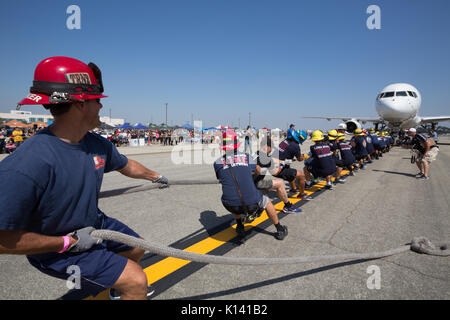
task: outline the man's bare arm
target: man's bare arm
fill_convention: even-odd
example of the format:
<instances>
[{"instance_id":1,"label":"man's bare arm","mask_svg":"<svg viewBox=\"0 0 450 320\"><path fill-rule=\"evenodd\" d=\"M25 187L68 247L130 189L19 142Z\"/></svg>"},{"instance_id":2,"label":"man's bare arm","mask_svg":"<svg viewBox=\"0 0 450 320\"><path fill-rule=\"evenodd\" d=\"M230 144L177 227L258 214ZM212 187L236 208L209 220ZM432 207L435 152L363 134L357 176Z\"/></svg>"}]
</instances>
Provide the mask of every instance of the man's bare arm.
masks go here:
<instances>
[{"instance_id":1,"label":"man's bare arm","mask_svg":"<svg viewBox=\"0 0 450 320\"><path fill-rule=\"evenodd\" d=\"M63 249L64 245L64 241L62 237L58 236L48 236L30 232L23 230L0 230L0 254L12 254L27 255L57 252ZM78 241L73 237L69 237L71 246Z\"/></svg>"},{"instance_id":2,"label":"man's bare arm","mask_svg":"<svg viewBox=\"0 0 450 320\"><path fill-rule=\"evenodd\" d=\"M118 171L122 174L128 177L138 179L142 179L149 180L153 182L158 179L159 175L158 173L151 170L147 168L138 162L134 160L128 158L128 162L126 166Z\"/></svg>"}]
</instances>

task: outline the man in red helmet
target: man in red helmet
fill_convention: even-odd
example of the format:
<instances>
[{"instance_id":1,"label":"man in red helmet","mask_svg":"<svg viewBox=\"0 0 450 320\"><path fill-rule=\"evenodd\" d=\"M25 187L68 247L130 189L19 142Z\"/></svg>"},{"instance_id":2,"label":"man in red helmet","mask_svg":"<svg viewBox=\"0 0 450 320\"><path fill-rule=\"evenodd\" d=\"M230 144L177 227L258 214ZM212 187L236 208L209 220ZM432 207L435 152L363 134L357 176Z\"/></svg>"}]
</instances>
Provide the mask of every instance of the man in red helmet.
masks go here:
<instances>
[{"instance_id":1,"label":"man in red helmet","mask_svg":"<svg viewBox=\"0 0 450 320\"><path fill-rule=\"evenodd\" d=\"M221 200L223 205L229 212L233 214L237 223L236 227L236 231L239 237L243 238L245 235L244 223L251 222L265 210L271 222L275 225L276 229L275 238L282 241L287 235L288 231L287 227L280 224L275 208L269 198L261 193L256 187L253 180L253 173L256 169L256 164L248 154L242 153L237 151L240 144L237 141L237 136L234 131L228 130L223 133L223 142L222 149L226 153L214 162L214 168L217 178L222 186L222 195Z\"/></svg>"},{"instance_id":2,"label":"man in red helmet","mask_svg":"<svg viewBox=\"0 0 450 320\"><path fill-rule=\"evenodd\" d=\"M150 292L146 276L138 263L145 251L111 241L104 242L89 235L95 229L110 229L138 237L140 236L118 220L106 216L98 207L98 198L104 173L116 170L129 177L148 180L168 186L168 179L121 154L108 140L88 131L100 125L99 112L102 107L100 98L105 98L100 69L93 63L87 65L80 61L66 57L53 57L44 60L36 67L33 84L29 95L18 104L41 104L53 114L54 120L52 125L40 131L28 140L14 153L0 162L0 176L2 181L8 181L9 188L0 194L0 254L25 254L31 264L44 273L63 279L68 279L67 267L75 265L79 267L81 275L81 289L94 296L108 288L117 289L110 298L135 299L146 299Z\"/></svg>"}]
</instances>

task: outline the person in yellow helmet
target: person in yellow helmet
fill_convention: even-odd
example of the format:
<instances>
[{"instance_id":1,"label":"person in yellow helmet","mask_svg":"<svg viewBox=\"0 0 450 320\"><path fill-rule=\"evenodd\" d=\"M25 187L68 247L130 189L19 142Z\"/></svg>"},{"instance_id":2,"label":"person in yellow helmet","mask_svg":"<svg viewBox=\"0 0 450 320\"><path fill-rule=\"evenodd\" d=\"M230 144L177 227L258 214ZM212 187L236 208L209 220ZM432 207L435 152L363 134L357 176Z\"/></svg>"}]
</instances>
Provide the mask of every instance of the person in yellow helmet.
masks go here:
<instances>
[{"instance_id":1,"label":"person in yellow helmet","mask_svg":"<svg viewBox=\"0 0 450 320\"><path fill-rule=\"evenodd\" d=\"M325 188L331 190L333 189L331 182L331 176L336 170L336 164L332 154L330 146L324 141L324 135L320 130L316 130L312 135L311 140L316 143L310 147L311 155L313 159L308 165L304 167L304 172L306 181L305 184L305 188L309 188L312 186L311 179L311 173L315 177L321 177L326 179L326 184Z\"/></svg>"},{"instance_id":2,"label":"person in yellow helmet","mask_svg":"<svg viewBox=\"0 0 450 320\"><path fill-rule=\"evenodd\" d=\"M350 176L354 176L353 167L353 163L355 162L355 158L353 154L351 146L345 140L345 136L342 132L338 134L337 142L337 146L339 150L343 167L347 168L350 172L349 174Z\"/></svg>"},{"instance_id":3,"label":"person in yellow helmet","mask_svg":"<svg viewBox=\"0 0 450 320\"><path fill-rule=\"evenodd\" d=\"M344 166L342 161L339 157L337 141L339 133L335 130L330 130L328 133L328 143L332 152L336 165L336 169L335 176L334 184L341 183L345 183L347 179L341 177L342 170Z\"/></svg>"},{"instance_id":4,"label":"person in yellow helmet","mask_svg":"<svg viewBox=\"0 0 450 320\"><path fill-rule=\"evenodd\" d=\"M364 135L363 131L360 129L356 129L354 132L354 137L352 137L351 142L351 146L354 148L355 152L355 157L356 161L358 161L360 169L361 169L365 170L366 166L363 161L367 158L368 153L366 148L367 146L367 142Z\"/></svg>"},{"instance_id":5,"label":"person in yellow helmet","mask_svg":"<svg viewBox=\"0 0 450 320\"><path fill-rule=\"evenodd\" d=\"M370 128L369 131L369 135L372 141L373 147L374 145L374 150L372 158L379 160L379 154L381 153L381 149L380 145L379 138L374 128Z\"/></svg>"}]
</instances>

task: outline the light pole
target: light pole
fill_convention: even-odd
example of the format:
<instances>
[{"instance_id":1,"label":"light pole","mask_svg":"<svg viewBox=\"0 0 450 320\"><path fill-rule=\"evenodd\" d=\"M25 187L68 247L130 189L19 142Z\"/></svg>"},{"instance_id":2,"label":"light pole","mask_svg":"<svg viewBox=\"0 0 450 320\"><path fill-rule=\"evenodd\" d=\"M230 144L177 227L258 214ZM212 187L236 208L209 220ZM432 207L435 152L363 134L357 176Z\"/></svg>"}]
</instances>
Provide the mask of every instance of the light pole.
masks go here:
<instances>
[{"instance_id":1,"label":"light pole","mask_svg":"<svg viewBox=\"0 0 450 320\"><path fill-rule=\"evenodd\" d=\"M165 123L167 127L168 124L167 118L168 110L168 103L165 103L166 108L166 112Z\"/></svg>"}]
</instances>

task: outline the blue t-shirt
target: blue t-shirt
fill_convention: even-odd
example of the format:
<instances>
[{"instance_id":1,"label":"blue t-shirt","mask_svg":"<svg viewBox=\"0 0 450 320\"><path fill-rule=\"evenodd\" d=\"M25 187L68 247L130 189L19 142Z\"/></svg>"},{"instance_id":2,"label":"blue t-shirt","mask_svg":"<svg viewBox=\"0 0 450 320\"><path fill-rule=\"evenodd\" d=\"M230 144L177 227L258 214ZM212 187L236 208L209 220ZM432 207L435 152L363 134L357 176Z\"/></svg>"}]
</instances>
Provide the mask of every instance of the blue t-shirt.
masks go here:
<instances>
[{"instance_id":1,"label":"blue t-shirt","mask_svg":"<svg viewBox=\"0 0 450 320\"><path fill-rule=\"evenodd\" d=\"M366 149L368 153L368 154L372 154L374 151L374 147L371 136L370 135L366 135L368 136L365 136L366 142Z\"/></svg>"},{"instance_id":2,"label":"blue t-shirt","mask_svg":"<svg viewBox=\"0 0 450 320\"><path fill-rule=\"evenodd\" d=\"M355 136L350 140L354 141L355 145L355 155L359 157L363 157L367 156L368 153L366 148L367 144L366 140L364 136Z\"/></svg>"},{"instance_id":3,"label":"blue t-shirt","mask_svg":"<svg viewBox=\"0 0 450 320\"><path fill-rule=\"evenodd\" d=\"M375 147L378 147L379 145L379 139L376 133L372 133L368 135L371 137L372 142Z\"/></svg>"},{"instance_id":4,"label":"blue t-shirt","mask_svg":"<svg viewBox=\"0 0 450 320\"><path fill-rule=\"evenodd\" d=\"M338 148L339 148L342 160L344 165L347 166L348 166L354 163L355 159L355 158L351 150L351 146L344 141L341 141L337 143Z\"/></svg>"},{"instance_id":5,"label":"blue t-shirt","mask_svg":"<svg viewBox=\"0 0 450 320\"><path fill-rule=\"evenodd\" d=\"M42 130L28 140L12 154L5 158L0 164L0 173L1 181L7 181L8 186L0 194L0 230L24 230L50 236L60 236L87 226L99 227L104 215L97 206L99 194L104 173L123 168L129 160L122 154L106 139L94 133L87 133L78 145L64 142L57 137L47 128Z\"/></svg>"},{"instance_id":6,"label":"blue t-shirt","mask_svg":"<svg viewBox=\"0 0 450 320\"><path fill-rule=\"evenodd\" d=\"M335 159L332 154L330 146L327 143L323 142L311 146L310 148L311 154L314 159L312 164L315 170L321 175L330 175L336 171L336 164Z\"/></svg>"},{"instance_id":7,"label":"blue t-shirt","mask_svg":"<svg viewBox=\"0 0 450 320\"><path fill-rule=\"evenodd\" d=\"M230 171L229 165L231 165L246 206L259 203L261 199L262 195L260 191L256 189L253 178L252 172L256 170L256 162L247 154L239 152L235 154L227 154L226 157L221 157L215 161L214 168L217 178L222 186L222 204L230 206L242 206L241 201L234 181Z\"/></svg>"},{"instance_id":8,"label":"blue t-shirt","mask_svg":"<svg viewBox=\"0 0 450 320\"><path fill-rule=\"evenodd\" d=\"M300 145L297 142L290 140L287 139L282 141L279 145L278 149L279 155L279 160L283 161L288 160L286 159L291 160L295 158L300 157L301 153Z\"/></svg>"}]
</instances>

